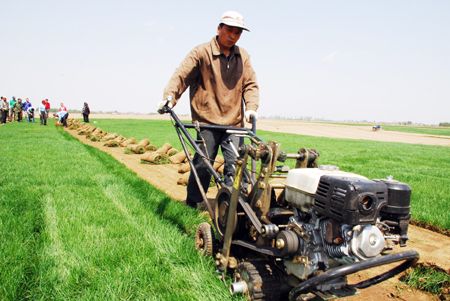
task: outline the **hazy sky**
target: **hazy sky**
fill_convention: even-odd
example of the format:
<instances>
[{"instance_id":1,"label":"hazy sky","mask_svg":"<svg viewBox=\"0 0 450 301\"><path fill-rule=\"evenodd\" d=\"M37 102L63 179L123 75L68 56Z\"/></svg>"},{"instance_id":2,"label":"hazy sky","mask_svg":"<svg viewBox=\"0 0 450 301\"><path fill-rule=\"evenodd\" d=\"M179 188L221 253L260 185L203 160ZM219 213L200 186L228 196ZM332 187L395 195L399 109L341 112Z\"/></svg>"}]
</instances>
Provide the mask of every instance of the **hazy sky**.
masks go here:
<instances>
[{"instance_id":1,"label":"hazy sky","mask_svg":"<svg viewBox=\"0 0 450 301\"><path fill-rule=\"evenodd\" d=\"M215 34L221 14L226 10L237 10L243 14L251 32L244 32L238 44L249 51L260 86L260 116L307 117L340 120L407 121L430 123L450 122L450 1L446 0L308 1L266 1L262 0L218 1L173 1L169 0L159 1L98 1L0 0L0 96L30 97L33 103L47 97L54 106L63 100L70 109L79 109L86 100L93 110L148 113L155 111L167 81L183 58L194 46L209 41ZM189 113L187 92L176 108L179 113Z\"/></svg>"}]
</instances>

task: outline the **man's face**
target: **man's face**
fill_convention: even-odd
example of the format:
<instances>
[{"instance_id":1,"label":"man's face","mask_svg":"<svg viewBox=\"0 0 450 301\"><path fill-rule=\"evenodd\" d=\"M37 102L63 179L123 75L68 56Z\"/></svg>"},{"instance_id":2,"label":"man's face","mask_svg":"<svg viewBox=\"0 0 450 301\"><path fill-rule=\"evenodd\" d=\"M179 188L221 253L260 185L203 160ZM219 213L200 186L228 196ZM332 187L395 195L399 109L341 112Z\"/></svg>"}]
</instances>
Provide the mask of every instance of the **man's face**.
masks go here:
<instances>
[{"instance_id":1,"label":"man's face","mask_svg":"<svg viewBox=\"0 0 450 301\"><path fill-rule=\"evenodd\" d=\"M237 27L234 27L223 24L222 26L219 26L218 31L218 41L220 45L226 48L230 48L234 46L236 44L240 37L242 33L242 29Z\"/></svg>"}]
</instances>

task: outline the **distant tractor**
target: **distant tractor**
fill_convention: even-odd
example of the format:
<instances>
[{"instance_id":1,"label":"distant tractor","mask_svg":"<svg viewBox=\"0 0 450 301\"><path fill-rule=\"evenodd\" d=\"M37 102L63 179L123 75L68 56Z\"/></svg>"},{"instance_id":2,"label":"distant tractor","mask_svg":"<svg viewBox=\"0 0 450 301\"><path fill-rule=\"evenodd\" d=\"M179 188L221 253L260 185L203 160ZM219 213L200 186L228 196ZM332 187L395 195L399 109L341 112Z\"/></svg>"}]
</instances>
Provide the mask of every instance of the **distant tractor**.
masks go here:
<instances>
[{"instance_id":1,"label":"distant tractor","mask_svg":"<svg viewBox=\"0 0 450 301\"><path fill-rule=\"evenodd\" d=\"M372 126L372 131L377 131L381 130L381 125L377 124L377 125Z\"/></svg>"}]
</instances>

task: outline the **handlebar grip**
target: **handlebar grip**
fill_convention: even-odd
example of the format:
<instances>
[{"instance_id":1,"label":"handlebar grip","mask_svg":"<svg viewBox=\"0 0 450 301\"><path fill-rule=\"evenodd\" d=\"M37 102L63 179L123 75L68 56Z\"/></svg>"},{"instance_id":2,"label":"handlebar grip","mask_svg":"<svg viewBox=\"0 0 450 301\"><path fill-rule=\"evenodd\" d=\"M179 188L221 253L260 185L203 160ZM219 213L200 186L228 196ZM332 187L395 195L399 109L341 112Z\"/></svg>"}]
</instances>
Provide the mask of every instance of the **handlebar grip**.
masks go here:
<instances>
[{"instance_id":1,"label":"handlebar grip","mask_svg":"<svg viewBox=\"0 0 450 301\"><path fill-rule=\"evenodd\" d=\"M256 119L253 115L251 118L251 123L252 125L251 130L255 135L256 133Z\"/></svg>"},{"instance_id":2,"label":"handlebar grip","mask_svg":"<svg viewBox=\"0 0 450 301\"><path fill-rule=\"evenodd\" d=\"M158 108L158 113L161 114L169 113L171 110L171 106L170 108L169 104L171 100L172 99L166 99L164 104L159 110Z\"/></svg>"}]
</instances>

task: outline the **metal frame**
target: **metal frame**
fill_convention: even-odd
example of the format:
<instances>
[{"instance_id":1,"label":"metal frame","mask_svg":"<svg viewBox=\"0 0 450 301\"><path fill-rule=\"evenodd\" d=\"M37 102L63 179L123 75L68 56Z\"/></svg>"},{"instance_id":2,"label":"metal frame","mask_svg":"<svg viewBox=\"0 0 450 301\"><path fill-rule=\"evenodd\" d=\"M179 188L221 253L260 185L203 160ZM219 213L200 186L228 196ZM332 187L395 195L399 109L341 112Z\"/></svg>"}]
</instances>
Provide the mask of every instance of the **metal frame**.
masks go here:
<instances>
[{"instance_id":1,"label":"metal frame","mask_svg":"<svg viewBox=\"0 0 450 301\"><path fill-rule=\"evenodd\" d=\"M211 218L215 221L215 212L209 203L205 192L202 186L197 172L189 155L189 152L184 138L185 137L194 150L202 159L211 175L213 176L217 185L221 188L226 187L221 177L214 169L208 157L201 149L188 131L187 129L209 129L222 131L226 131L227 133L234 134L239 137L248 137L254 144L262 140L256 136L256 120L252 120L252 129L243 128L231 126L194 124L184 124L170 107L166 104L163 108L163 113L169 113L174 122L174 126L183 149L188 159L190 166L200 192L202 196L202 200L206 207ZM252 158L252 175L256 173L256 162ZM254 177L248 175L246 170L244 167L244 174L252 179L252 183L254 183ZM218 230L214 222L215 230ZM253 171L253 166L255 166L255 171Z\"/></svg>"},{"instance_id":2,"label":"metal frame","mask_svg":"<svg viewBox=\"0 0 450 301\"><path fill-rule=\"evenodd\" d=\"M222 130L243 137L251 138L251 144L242 146L239 151L239 155L236 165L236 172L231 191L230 203L228 209L225 233L220 232L215 222L213 224L216 230L222 237L222 250L216 254L216 262L220 271L226 273L227 267L237 267L236 259L230 256L231 245L237 245L259 253L263 256L282 257L277 248L259 247L247 241L233 240L234 226L239 203L256 231L264 236L273 224L263 218L270 208L270 193L273 188L269 180L277 170L276 161L283 161L288 158L297 160L297 165L301 162L308 159L308 155L300 151L296 154L286 154L280 151L279 145L273 142L265 143L256 136L255 120L252 124L252 129L215 125L183 124L173 110L166 105L163 109L165 113L169 113L174 121L177 134L188 159L190 166L202 195L203 200L213 221L217 219L208 201L199 179L198 174L189 155L184 136L203 160L220 189L227 187L219 175L214 169L208 158L200 148L187 130L188 128ZM379 275L352 285L347 285L348 289L358 289L365 288L383 281L405 270L418 261L419 255L415 250L400 253L387 255L330 269L318 275L303 281L289 292L289 300L296 300L299 295L314 291L321 284L364 270L401 261L402 263L391 269ZM252 188L246 201L240 197L243 176L250 178L252 182ZM256 180L256 160L261 160L261 172ZM252 161L251 174L248 174L247 165L249 157ZM261 221L257 216L261 216Z\"/></svg>"}]
</instances>

